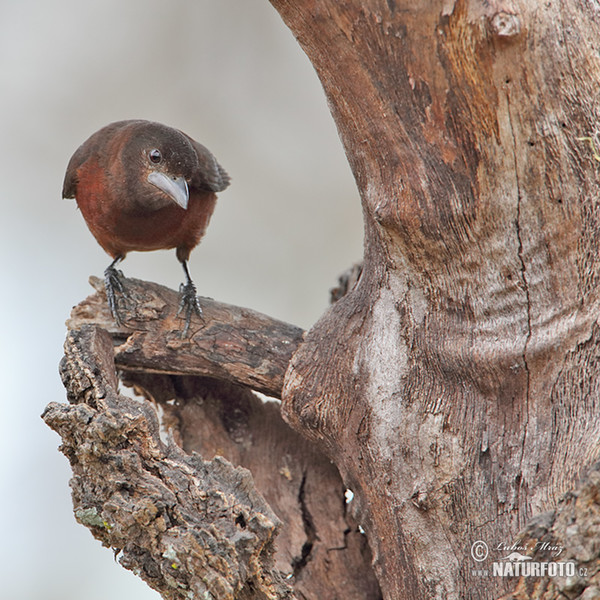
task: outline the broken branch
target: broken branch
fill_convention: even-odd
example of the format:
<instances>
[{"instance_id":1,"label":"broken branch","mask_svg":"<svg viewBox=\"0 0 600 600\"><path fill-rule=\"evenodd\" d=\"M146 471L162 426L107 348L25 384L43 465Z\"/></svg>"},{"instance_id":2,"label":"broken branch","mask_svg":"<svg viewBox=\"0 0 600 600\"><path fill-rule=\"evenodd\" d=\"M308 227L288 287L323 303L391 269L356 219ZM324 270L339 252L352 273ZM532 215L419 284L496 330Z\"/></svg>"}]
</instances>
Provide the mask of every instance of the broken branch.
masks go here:
<instances>
[{"instance_id":1,"label":"broken branch","mask_svg":"<svg viewBox=\"0 0 600 600\"><path fill-rule=\"evenodd\" d=\"M284 376L290 360L303 338L304 330L249 309L217 302L208 298L201 298L204 318L193 318L189 337L182 338L183 319L177 317L179 298L175 291L154 283L131 279L125 280L127 299L121 299L119 309L124 325L116 326L108 308L102 280L91 276L90 283L99 292L89 297L74 308L67 325L71 331L92 323L110 332L115 344L115 364L119 370L153 373L207 376L238 384L277 398L281 396Z\"/></svg>"}]
</instances>

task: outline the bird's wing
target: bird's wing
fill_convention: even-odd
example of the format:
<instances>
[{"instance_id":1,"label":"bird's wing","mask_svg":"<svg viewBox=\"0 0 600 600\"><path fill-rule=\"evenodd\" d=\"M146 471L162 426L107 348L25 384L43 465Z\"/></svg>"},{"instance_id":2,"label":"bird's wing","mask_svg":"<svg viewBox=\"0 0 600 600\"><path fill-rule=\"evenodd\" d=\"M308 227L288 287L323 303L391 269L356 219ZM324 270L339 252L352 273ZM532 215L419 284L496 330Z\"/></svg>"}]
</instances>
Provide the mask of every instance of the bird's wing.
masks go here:
<instances>
[{"instance_id":1,"label":"bird's wing","mask_svg":"<svg viewBox=\"0 0 600 600\"><path fill-rule=\"evenodd\" d=\"M213 154L204 146L186 135L196 152L199 162L199 167L197 171L193 176L191 181L192 187L207 189L214 192L218 192L222 191L228 187L230 183L230 177L217 161Z\"/></svg>"}]
</instances>

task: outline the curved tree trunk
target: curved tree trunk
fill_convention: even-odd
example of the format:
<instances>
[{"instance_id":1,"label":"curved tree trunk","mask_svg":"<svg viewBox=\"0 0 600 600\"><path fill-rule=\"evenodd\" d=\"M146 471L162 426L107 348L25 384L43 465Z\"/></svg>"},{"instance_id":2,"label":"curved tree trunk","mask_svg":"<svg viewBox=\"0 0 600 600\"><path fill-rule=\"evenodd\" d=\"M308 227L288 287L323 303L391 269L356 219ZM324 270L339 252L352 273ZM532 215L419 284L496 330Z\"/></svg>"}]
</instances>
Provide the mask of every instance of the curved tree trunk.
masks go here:
<instances>
[{"instance_id":1,"label":"curved tree trunk","mask_svg":"<svg viewBox=\"0 0 600 600\"><path fill-rule=\"evenodd\" d=\"M322 82L362 197L367 245L363 272L357 288L334 305L310 331L288 370L283 396L284 417L300 432L323 445L357 495L384 594L387 598L490 598L503 587L503 579L475 575L470 549L475 541L509 544L532 515L551 508L598 456L598 259L598 166L590 144L577 138L594 135L598 118L600 14L594 3L559 0L543 2L517 1L271 0L310 58Z\"/></svg>"},{"instance_id":2,"label":"curved tree trunk","mask_svg":"<svg viewBox=\"0 0 600 600\"><path fill-rule=\"evenodd\" d=\"M312 61L322 82L361 194L365 221L365 258L358 284L339 299L307 333L243 309L207 303L206 320L186 342L175 333L176 294L157 286L128 281L128 294L137 301L124 328L115 328L99 295L77 307L62 368L72 407L50 406L44 418L61 434L76 475L73 483L77 517L107 544L123 550L126 566L136 570L167 598L200 597L200 591L227 598L378 598L380 593L369 569L370 556L342 502L325 502L348 486L354 491L353 513L367 535L382 594L389 600L523 598L576 597L588 585L586 598L595 597L600 553L594 532L600 522L600 475L591 468L599 456L598 241L600 206L597 181L600 157L593 142L600 104L600 11L595 3L572 0L442 0L271 0ZM539 562L556 559L549 546L563 545L563 556L590 566L590 577L521 579L513 596L514 579L492 575L492 562L502 562L519 539ZM118 397L109 340L96 326L112 331L116 366L161 407L177 441L186 452L201 451L205 461L160 442L151 411ZM266 408L230 383L281 395L283 415L301 437L287 430L276 408ZM189 506L204 507L206 486L218 509L197 515ZM254 479L222 459L210 460L215 453L254 471ZM188 558L186 540L194 540L194 556Z\"/></svg>"}]
</instances>

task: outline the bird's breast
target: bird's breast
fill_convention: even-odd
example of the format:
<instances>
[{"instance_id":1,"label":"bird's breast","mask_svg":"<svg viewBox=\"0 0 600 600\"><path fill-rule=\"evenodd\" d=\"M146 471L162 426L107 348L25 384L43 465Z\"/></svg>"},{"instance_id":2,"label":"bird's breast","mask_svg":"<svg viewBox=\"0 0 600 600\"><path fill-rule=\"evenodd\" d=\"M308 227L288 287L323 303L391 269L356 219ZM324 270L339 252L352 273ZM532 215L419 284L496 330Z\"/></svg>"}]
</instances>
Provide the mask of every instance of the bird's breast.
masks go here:
<instances>
[{"instance_id":1,"label":"bird's breast","mask_svg":"<svg viewBox=\"0 0 600 600\"><path fill-rule=\"evenodd\" d=\"M211 192L191 192L187 211L173 202L158 209L149 206L145 208L139 198L132 201L131 192L109 180L104 169L97 161L88 161L79 171L76 198L77 203L91 232L105 251L114 256L132 251L146 251L184 247L191 249L198 244L207 227L215 205L216 195Z\"/></svg>"}]
</instances>

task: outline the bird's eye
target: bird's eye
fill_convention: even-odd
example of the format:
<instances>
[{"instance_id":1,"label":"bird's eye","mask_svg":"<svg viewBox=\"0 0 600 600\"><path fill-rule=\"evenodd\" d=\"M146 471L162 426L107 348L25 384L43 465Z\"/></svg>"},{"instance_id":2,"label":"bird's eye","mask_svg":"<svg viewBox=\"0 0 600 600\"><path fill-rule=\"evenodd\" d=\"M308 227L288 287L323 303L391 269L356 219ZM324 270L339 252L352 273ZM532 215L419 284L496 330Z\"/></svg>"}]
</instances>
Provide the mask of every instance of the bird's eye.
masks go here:
<instances>
[{"instance_id":1,"label":"bird's eye","mask_svg":"<svg viewBox=\"0 0 600 600\"><path fill-rule=\"evenodd\" d=\"M160 163L162 159L162 155L159 149L153 149L149 151L148 156L151 162L156 164Z\"/></svg>"}]
</instances>

